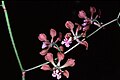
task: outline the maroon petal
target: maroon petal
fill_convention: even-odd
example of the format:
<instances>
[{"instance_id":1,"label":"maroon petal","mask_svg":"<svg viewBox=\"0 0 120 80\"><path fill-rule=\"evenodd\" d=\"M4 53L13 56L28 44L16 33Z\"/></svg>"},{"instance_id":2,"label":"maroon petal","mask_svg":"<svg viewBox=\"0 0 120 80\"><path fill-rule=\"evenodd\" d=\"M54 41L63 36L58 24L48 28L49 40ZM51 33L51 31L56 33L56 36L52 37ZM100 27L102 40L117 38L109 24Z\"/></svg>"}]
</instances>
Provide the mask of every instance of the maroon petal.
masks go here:
<instances>
[{"instance_id":1,"label":"maroon petal","mask_svg":"<svg viewBox=\"0 0 120 80\"><path fill-rule=\"evenodd\" d=\"M50 66L46 64L44 65L39 69L41 69L47 71L47 70L51 70Z\"/></svg>"},{"instance_id":2,"label":"maroon petal","mask_svg":"<svg viewBox=\"0 0 120 80\"><path fill-rule=\"evenodd\" d=\"M83 31L88 31L89 29L89 25L84 27L83 26Z\"/></svg>"},{"instance_id":3,"label":"maroon petal","mask_svg":"<svg viewBox=\"0 0 120 80\"><path fill-rule=\"evenodd\" d=\"M55 29L50 29L50 34L52 38L56 36L57 34Z\"/></svg>"},{"instance_id":4,"label":"maroon petal","mask_svg":"<svg viewBox=\"0 0 120 80\"><path fill-rule=\"evenodd\" d=\"M75 23L76 26L77 24L76 33L78 33L78 31L82 29L82 26L79 25L81 24Z\"/></svg>"},{"instance_id":5,"label":"maroon petal","mask_svg":"<svg viewBox=\"0 0 120 80\"><path fill-rule=\"evenodd\" d=\"M78 16L80 18L85 18L83 19L87 18L86 14L84 10L80 10L82 11L79 11Z\"/></svg>"},{"instance_id":6,"label":"maroon petal","mask_svg":"<svg viewBox=\"0 0 120 80\"><path fill-rule=\"evenodd\" d=\"M56 40L55 43L59 41L61 41L62 37L62 33L60 32L59 31L59 36Z\"/></svg>"},{"instance_id":7,"label":"maroon petal","mask_svg":"<svg viewBox=\"0 0 120 80\"><path fill-rule=\"evenodd\" d=\"M81 41L80 44L84 45L86 47L86 51L88 49L88 45L87 41Z\"/></svg>"},{"instance_id":8,"label":"maroon petal","mask_svg":"<svg viewBox=\"0 0 120 80\"><path fill-rule=\"evenodd\" d=\"M58 40L61 41L62 37L62 33L60 31L59 34Z\"/></svg>"},{"instance_id":9,"label":"maroon petal","mask_svg":"<svg viewBox=\"0 0 120 80\"><path fill-rule=\"evenodd\" d=\"M96 12L96 8L94 7L90 7L90 11L92 15Z\"/></svg>"},{"instance_id":10,"label":"maroon petal","mask_svg":"<svg viewBox=\"0 0 120 80\"><path fill-rule=\"evenodd\" d=\"M64 54L59 52L57 54L58 61L60 61L64 59Z\"/></svg>"},{"instance_id":11,"label":"maroon petal","mask_svg":"<svg viewBox=\"0 0 120 80\"><path fill-rule=\"evenodd\" d=\"M71 67L73 67L75 64L75 59L69 58L71 59L68 59L66 63L62 66L59 68Z\"/></svg>"},{"instance_id":12,"label":"maroon petal","mask_svg":"<svg viewBox=\"0 0 120 80\"><path fill-rule=\"evenodd\" d=\"M53 61L53 54L51 53L47 53L46 57L45 55L45 60L46 60L52 63Z\"/></svg>"},{"instance_id":13,"label":"maroon petal","mask_svg":"<svg viewBox=\"0 0 120 80\"><path fill-rule=\"evenodd\" d=\"M74 25L71 21L67 21L65 24L66 28L69 28L67 29L73 30L74 26Z\"/></svg>"},{"instance_id":14,"label":"maroon petal","mask_svg":"<svg viewBox=\"0 0 120 80\"><path fill-rule=\"evenodd\" d=\"M39 53L43 56L47 54L48 50L49 49L45 49L43 50Z\"/></svg>"},{"instance_id":15,"label":"maroon petal","mask_svg":"<svg viewBox=\"0 0 120 80\"><path fill-rule=\"evenodd\" d=\"M69 73L66 69L63 73L63 75L67 78L69 78Z\"/></svg>"},{"instance_id":16,"label":"maroon petal","mask_svg":"<svg viewBox=\"0 0 120 80\"><path fill-rule=\"evenodd\" d=\"M47 41L47 37L44 33L40 33L42 34L39 34L38 39L41 41Z\"/></svg>"},{"instance_id":17,"label":"maroon petal","mask_svg":"<svg viewBox=\"0 0 120 80\"><path fill-rule=\"evenodd\" d=\"M99 8L98 15L99 19L101 15L101 10Z\"/></svg>"},{"instance_id":18,"label":"maroon petal","mask_svg":"<svg viewBox=\"0 0 120 80\"><path fill-rule=\"evenodd\" d=\"M64 51L64 47L62 46L59 47L62 52Z\"/></svg>"},{"instance_id":19,"label":"maroon petal","mask_svg":"<svg viewBox=\"0 0 120 80\"><path fill-rule=\"evenodd\" d=\"M69 39L71 37L71 33L66 33L65 38Z\"/></svg>"}]
</instances>

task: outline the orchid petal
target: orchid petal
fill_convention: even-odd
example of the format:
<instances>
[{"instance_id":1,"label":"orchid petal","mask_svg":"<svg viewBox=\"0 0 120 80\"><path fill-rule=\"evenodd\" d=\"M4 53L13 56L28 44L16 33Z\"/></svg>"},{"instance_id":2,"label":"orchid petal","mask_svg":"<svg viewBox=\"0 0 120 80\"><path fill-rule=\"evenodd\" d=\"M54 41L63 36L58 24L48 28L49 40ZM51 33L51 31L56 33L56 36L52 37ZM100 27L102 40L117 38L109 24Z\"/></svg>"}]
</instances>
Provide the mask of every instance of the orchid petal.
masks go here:
<instances>
[{"instance_id":1,"label":"orchid petal","mask_svg":"<svg viewBox=\"0 0 120 80\"><path fill-rule=\"evenodd\" d=\"M56 77L57 75L53 73L52 72L52 77Z\"/></svg>"},{"instance_id":2,"label":"orchid petal","mask_svg":"<svg viewBox=\"0 0 120 80\"><path fill-rule=\"evenodd\" d=\"M94 7L90 7L91 18L92 18L94 13L96 12L96 8Z\"/></svg>"},{"instance_id":3,"label":"orchid petal","mask_svg":"<svg viewBox=\"0 0 120 80\"><path fill-rule=\"evenodd\" d=\"M69 43L65 43L66 48L67 47L70 47L70 44Z\"/></svg>"},{"instance_id":4,"label":"orchid petal","mask_svg":"<svg viewBox=\"0 0 120 80\"><path fill-rule=\"evenodd\" d=\"M51 63L55 68L56 66L53 59L53 54L51 53L47 53L46 57L45 55L45 60L51 62Z\"/></svg>"},{"instance_id":5,"label":"orchid petal","mask_svg":"<svg viewBox=\"0 0 120 80\"><path fill-rule=\"evenodd\" d=\"M46 48L47 46L45 42L43 42L42 47L42 49Z\"/></svg>"},{"instance_id":6,"label":"orchid petal","mask_svg":"<svg viewBox=\"0 0 120 80\"><path fill-rule=\"evenodd\" d=\"M66 69L63 73L63 75L67 78L69 78L69 73Z\"/></svg>"},{"instance_id":7,"label":"orchid petal","mask_svg":"<svg viewBox=\"0 0 120 80\"><path fill-rule=\"evenodd\" d=\"M62 52L64 51L64 47L62 46L59 47Z\"/></svg>"},{"instance_id":8,"label":"orchid petal","mask_svg":"<svg viewBox=\"0 0 120 80\"><path fill-rule=\"evenodd\" d=\"M87 18L86 14L84 10L80 10L82 11L79 11L78 16L80 18L85 18L83 19Z\"/></svg>"},{"instance_id":9,"label":"orchid petal","mask_svg":"<svg viewBox=\"0 0 120 80\"><path fill-rule=\"evenodd\" d=\"M71 37L71 33L66 33L65 36L65 38L69 39L67 38Z\"/></svg>"},{"instance_id":10,"label":"orchid petal","mask_svg":"<svg viewBox=\"0 0 120 80\"><path fill-rule=\"evenodd\" d=\"M43 50L39 53L43 56L47 54L48 50L49 49L45 49Z\"/></svg>"},{"instance_id":11,"label":"orchid petal","mask_svg":"<svg viewBox=\"0 0 120 80\"><path fill-rule=\"evenodd\" d=\"M67 21L65 24L66 28L69 28L67 29L73 30L74 26L74 25L71 21Z\"/></svg>"},{"instance_id":12,"label":"orchid petal","mask_svg":"<svg viewBox=\"0 0 120 80\"><path fill-rule=\"evenodd\" d=\"M41 69L47 71L47 70L51 70L50 66L46 64L44 65L39 69Z\"/></svg>"},{"instance_id":13,"label":"orchid petal","mask_svg":"<svg viewBox=\"0 0 120 80\"><path fill-rule=\"evenodd\" d=\"M71 59L68 59L66 63L62 66L59 68L61 68L70 67L68 66L73 67L75 64L75 59L69 58Z\"/></svg>"},{"instance_id":14,"label":"orchid petal","mask_svg":"<svg viewBox=\"0 0 120 80\"><path fill-rule=\"evenodd\" d=\"M60 66L61 59L62 61L64 58L64 54L59 52L57 54L58 61L57 66Z\"/></svg>"},{"instance_id":15,"label":"orchid petal","mask_svg":"<svg viewBox=\"0 0 120 80\"><path fill-rule=\"evenodd\" d=\"M41 41L47 41L47 37L44 33L40 33L42 34L39 34L38 39Z\"/></svg>"},{"instance_id":16,"label":"orchid petal","mask_svg":"<svg viewBox=\"0 0 120 80\"><path fill-rule=\"evenodd\" d=\"M96 8L91 6L90 9L90 11L92 14L96 12Z\"/></svg>"},{"instance_id":17,"label":"orchid petal","mask_svg":"<svg viewBox=\"0 0 120 80\"><path fill-rule=\"evenodd\" d=\"M86 47L86 51L88 49L88 45L87 41L81 41L80 44L84 45Z\"/></svg>"},{"instance_id":18,"label":"orchid petal","mask_svg":"<svg viewBox=\"0 0 120 80\"><path fill-rule=\"evenodd\" d=\"M62 37L62 33L60 31L59 33L59 37L58 37L56 42L59 41L61 41Z\"/></svg>"},{"instance_id":19,"label":"orchid petal","mask_svg":"<svg viewBox=\"0 0 120 80\"><path fill-rule=\"evenodd\" d=\"M77 25L76 32L76 36L78 33L78 31L82 29L82 25L81 27L80 24L76 23L74 24Z\"/></svg>"},{"instance_id":20,"label":"orchid petal","mask_svg":"<svg viewBox=\"0 0 120 80\"><path fill-rule=\"evenodd\" d=\"M58 61L59 61L63 60L65 55L62 53L58 52L57 55Z\"/></svg>"},{"instance_id":21,"label":"orchid petal","mask_svg":"<svg viewBox=\"0 0 120 80\"><path fill-rule=\"evenodd\" d=\"M45 60L50 61L48 62L53 62L53 54L51 53L47 53L46 57L45 55Z\"/></svg>"},{"instance_id":22,"label":"orchid petal","mask_svg":"<svg viewBox=\"0 0 120 80\"><path fill-rule=\"evenodd\" d=\"M50 29L50 34L52 38L56 36L57 34L56 30L54 29Z\"/></svg>"},{"instance_id":23,"label":"orchid petal","mask_svg":"<svg viewBox=\"0 0 120 80\"><path fill-rule=\"evenodd\" d=\"M61 44L65 44L65 38L64 41L61 42Z\"/></svg>"},{"instance_id":24,"label":"orchid petal","mask_svg":"<svg viewBox=\"0 0 120 80\"><path fill-rule=\"evenodd\" d=\"M62 76L58 74L57 73L57 78L58 80L61 79Z\"/></svg>"},{"instance_id":25,"label":"orchid petal","mask_svg":"<svg viewBox=\"0 0 120 80\"><path fill-rule=\"evenodd\" d=\"M84 28L83 26L83 31L88 31L89 30L89 26L85 26Z\"/></svg>"}]
</instances>

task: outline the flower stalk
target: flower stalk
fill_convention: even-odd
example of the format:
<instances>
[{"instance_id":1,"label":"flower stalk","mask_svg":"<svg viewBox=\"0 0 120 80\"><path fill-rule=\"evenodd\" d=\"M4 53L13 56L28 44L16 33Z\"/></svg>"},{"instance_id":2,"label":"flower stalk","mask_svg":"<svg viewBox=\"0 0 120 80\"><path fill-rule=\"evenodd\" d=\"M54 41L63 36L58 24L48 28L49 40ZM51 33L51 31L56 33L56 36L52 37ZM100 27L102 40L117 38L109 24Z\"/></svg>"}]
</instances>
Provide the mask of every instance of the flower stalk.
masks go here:
<instances>
[{"instance_id":1,"label":"flower stalk","mask_svg":"<svg viewBox=\"0 0 120 80\"><path fill-rule=\"evenodd\" d=\"M14 49L15 54L20 67L21 71L25 71L24 70L21 63L20 59L18 55L18 52L16 48L14 40L11 29L9 20L7 11L5 5L4 1L2 1L2 7L4 11L6 21L9 33L12 44L12 45Z\"/></svg>"},{"instance_id":2,"label":"flower stalk","mask_svg":"<svg viewBox=\"0 0 120 80\"><path fill-rule=\"evenodd\" d=\"M88 38L95 34L97 32L104 27L116 21L117 21L117 19L113 19L115 20L112 20L104 24L96 30L87 36L86 38ZM29 69L25 70L26 71L30 71L34 69L38 68L45 64L49 64L51 62L46 62L44 63L39 65ZM80 44L81 43L78 43L76 44L72 47L63 53L66 54L72 50ZM82 41L84 41L86 39L84 38ZM80 35L78 38L81 37ZM54 59L57 60L57 58Z\"/></svg>"}]
</instances>

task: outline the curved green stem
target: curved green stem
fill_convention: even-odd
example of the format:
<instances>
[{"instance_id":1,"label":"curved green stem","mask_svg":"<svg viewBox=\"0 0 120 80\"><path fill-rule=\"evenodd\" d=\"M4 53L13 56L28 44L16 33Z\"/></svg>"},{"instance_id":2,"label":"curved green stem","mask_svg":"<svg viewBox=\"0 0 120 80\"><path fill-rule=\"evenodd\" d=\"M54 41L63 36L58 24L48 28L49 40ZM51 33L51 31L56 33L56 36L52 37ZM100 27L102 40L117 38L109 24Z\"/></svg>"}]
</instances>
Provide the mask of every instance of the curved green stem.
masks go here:
<instances>
[{"instance_id":1,"label":"curved green stem","mask_svg":"<svg viewBox=\"0 0 120 80\"><path fill-rule=\"evenodd\" d=\"M55 43L54 45L57 47L59 52L61 52L61 51L58 45Z\"/></svg>"},{"instance_id":2,"label":"curved green stem","mask_svg":"<svg viewBox=\"0 0 120 80\"><path fill-rule=\"evenodd\" d=\"M4 10L4 12L5 16L8 29L10 37L12 44L12 45L14 49L15 54L20 67L21 71L25 70L23 68L20 60L18 54L14 41L14 39L12 35L12 30L11 32L10 24L7 11L3 0L2 3L2 7Z\"/></svg>"}]
</instances>

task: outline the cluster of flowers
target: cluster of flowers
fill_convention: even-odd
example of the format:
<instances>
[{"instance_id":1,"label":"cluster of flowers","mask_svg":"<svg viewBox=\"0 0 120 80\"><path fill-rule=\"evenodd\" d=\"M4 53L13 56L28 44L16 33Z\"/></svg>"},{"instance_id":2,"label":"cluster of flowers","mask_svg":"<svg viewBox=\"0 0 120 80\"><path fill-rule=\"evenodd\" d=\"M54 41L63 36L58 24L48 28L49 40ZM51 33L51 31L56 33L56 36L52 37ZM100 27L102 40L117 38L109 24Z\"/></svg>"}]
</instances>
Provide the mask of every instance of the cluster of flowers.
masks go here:
<instances>
[{"instance_id":1,"label":"cluster of flowers","mask_svg":"<svg viewBox=\"0 0 120 80\"><path fill-rule=\"evenodd\" d=\"M69 58L64 65L61 66L61 62L65 57L64 47L63 46L58 46L57 43L59 41L61 41L61 44L64 45L64 43L66 47L70 47L70 45L74 40L78 42L80 44L85 46L86 48L87 49L88 49L88 45L87 41L84 40L86 39L84 39L80 41L79 38L81 37L85 38L86 37L86 33L89 29L90 25L93 24L99 27L100 27L101 24L97 23L96 20L99 16L100 18L100 12L99 10L99 14L95 16L97 17L93 18L94 13L96 13L96 8L94 7L90 7L91 18L88 18L86 15L85 11L83 10L79 11L78 16L79 18L83 18L84 20L83 19L83 24L79 25L81 24L75 23L74 25L74 23L70 21L66 21L65 26L66 28L70 30L70 32L68 33L66 33L65 37L64 35L64 39L62 42L62 34L60 31L59 34L58 38L54 41L55 36L56 38L57 33L55 29L50 29L50 33L51 39L50 41L48 40L46 35L43 33L39 34L38 39L43 42L42 47L43 50L41 51L40 52L41 55L45 57L45 60L50 62L53 66L53 68L49 67L51 66L47 64L44 64L41 68L41 69L46 71L47 70L53 71L52 75L53 77L57 77L58 80L61 79L61 75L63 75L67 78L69 78L69 74L68 70L64 70L64 71L61 69L68 67L73 67L75 64L75 59ZM55 59L53 58L53 54L50 52L49 51L50 48L54 48L58 50L57 55L57 59ZM78 34L79 30L82 33ZM76 28L76 31L72 30L75 28ZM57 64L56 62L55 60L57 60Z\"/></svg>"}]
</instances>

